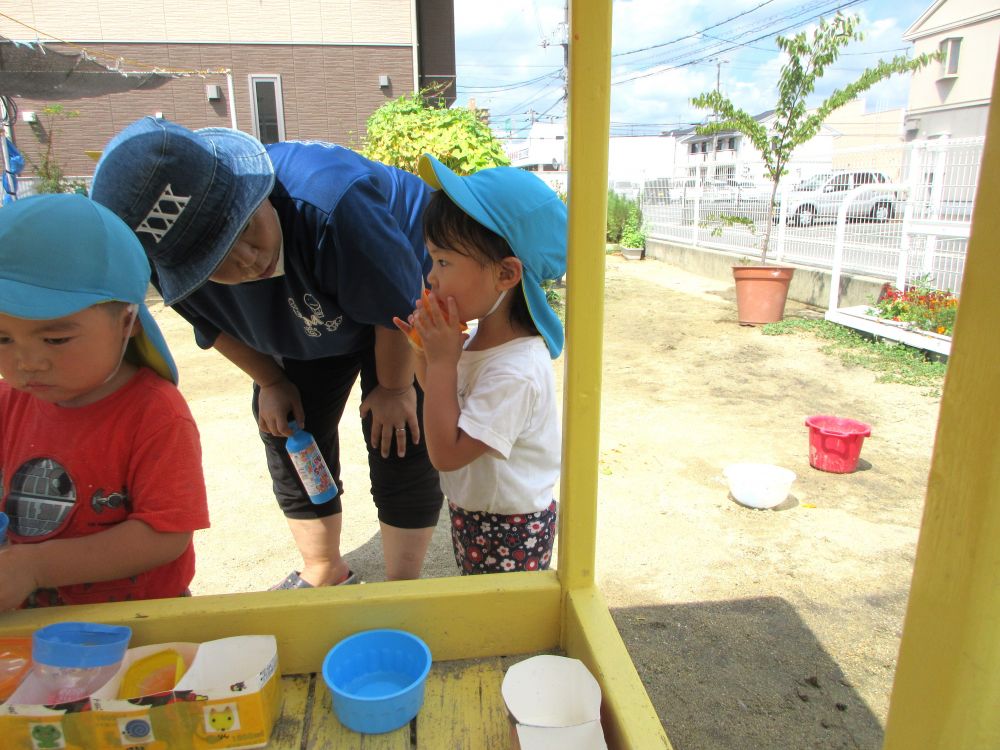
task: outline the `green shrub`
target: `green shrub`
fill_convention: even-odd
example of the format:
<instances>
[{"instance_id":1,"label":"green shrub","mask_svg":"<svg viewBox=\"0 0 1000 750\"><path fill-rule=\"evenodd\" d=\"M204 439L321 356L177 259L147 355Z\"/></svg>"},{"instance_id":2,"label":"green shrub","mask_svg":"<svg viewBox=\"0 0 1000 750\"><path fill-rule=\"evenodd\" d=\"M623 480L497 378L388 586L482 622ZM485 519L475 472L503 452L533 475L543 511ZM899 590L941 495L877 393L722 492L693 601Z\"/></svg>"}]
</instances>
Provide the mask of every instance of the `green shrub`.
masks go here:
<instances>
[{"instance_id":1,"label":"green shrub","mask_svg":"<svg viewBox=\"0 0 1000 750\"><path fill-rule=\"evenodd\" d=\"M616 243L620 242L622 231L629 212L629 200L609 189L607 201L607 242Z\"/></svg>"},{"instance_id":2,"label":"green shrub","mask_svg":"<svg viewBox=\"0 0 1000 750\"><path fill-rule=\"evenodd\" d=\"M645 234L641 227L642 219L638 204L633 202L629 207L627 217L621 232L620 243L622 246L630 248L643 248L645 244Z\"/></svg>"}]
</instances>

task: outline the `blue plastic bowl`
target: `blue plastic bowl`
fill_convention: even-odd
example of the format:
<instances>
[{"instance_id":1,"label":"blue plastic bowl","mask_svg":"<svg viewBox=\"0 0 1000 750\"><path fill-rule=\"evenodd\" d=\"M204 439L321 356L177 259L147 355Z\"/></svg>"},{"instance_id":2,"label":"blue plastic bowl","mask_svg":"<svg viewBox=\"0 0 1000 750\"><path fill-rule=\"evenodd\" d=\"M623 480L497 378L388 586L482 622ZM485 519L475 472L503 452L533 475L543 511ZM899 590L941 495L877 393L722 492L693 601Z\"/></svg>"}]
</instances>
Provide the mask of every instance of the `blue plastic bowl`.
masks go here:
<instances>
[{"instance_id":1,"label":"blue plastic bowl","mask_svg":"<svg viewBox=\"0 0 1000 750\"><path fill-rule=\"evenodd\" d=\"M423 703L425 683L432 661L431 651L419 637L405 631L390 629L379 629L356 633L337 643L326 655L322 668L323 677L332 694L334 711L343 725L358 733L373 734L389 732L408 724L418 713Z\"/></svg>"}]
</instances>

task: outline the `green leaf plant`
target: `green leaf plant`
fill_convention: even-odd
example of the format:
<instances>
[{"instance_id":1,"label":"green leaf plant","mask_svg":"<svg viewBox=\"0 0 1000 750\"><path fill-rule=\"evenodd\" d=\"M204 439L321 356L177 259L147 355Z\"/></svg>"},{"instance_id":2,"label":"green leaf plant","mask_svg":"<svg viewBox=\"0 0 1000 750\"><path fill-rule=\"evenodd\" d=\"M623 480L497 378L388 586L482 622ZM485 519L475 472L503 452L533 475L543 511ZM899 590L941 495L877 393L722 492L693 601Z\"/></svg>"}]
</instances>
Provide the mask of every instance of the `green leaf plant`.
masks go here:
<instances>
[{"instance_id":1,"label":"green leaf plant","mask_svg":"<svg viewBox=\"0 0 1000 750\"><path fill-rule=\"evenodd\" d=\"M509 160L501 144L495 137L479 111L463 107L448 108L443 98L436 96L431 88L386 102L369 117L362 153L368 158L415 173L422 153L430 153L451 169L460 174L470 174L484 168L509 165Z\"/></svg>"},{"instance_id":2,"label":"green leaf plant","mask_svg":"<svg viewBox=\"0 0 1000 750\"><path fill-rule=\"evenodd\" d=\"M45 119L44 125L40 122L31 129L45 145L37 162L29 156L25 156L39 179L35 192L40 194L59 193L86 190L83 182L67 180L64 173L64 168L57 158L54 148L59 125L70 119L78 117L79 111L66 109L60 104L54 104L43 107L41 113Z\"/></svg>"},{"instance_id":3,"label":"green leaf plant","mask_svg":"<svg viewBox=\"0 0 1000 750\"><path fill-rule=\"evenodd\" d=\"M792 36L776 36L775 43L787 58L777 82L778 93L773 122L769 129L746 111L738 108L729 98L717 90L706 92L690 100L695 107L712 110L716 116L715 121L695 128L699 134L714 134L724 131L736 131L746 136L763 157L766 175L772 184L768 214L761 244L760 264L766 264L779 182L795 149L815 136L827 116L879 82L894 75L915 71L942 57L940 53L923 54L911 59L902 54L868 68L853 82L833 92L814 109L807 109L807 100L828 68L836 62L844 47L863 38L859 16L846 16L838 12L830 22L822 18L810 36L804 31Z\"/></svg>"}]
</instances>

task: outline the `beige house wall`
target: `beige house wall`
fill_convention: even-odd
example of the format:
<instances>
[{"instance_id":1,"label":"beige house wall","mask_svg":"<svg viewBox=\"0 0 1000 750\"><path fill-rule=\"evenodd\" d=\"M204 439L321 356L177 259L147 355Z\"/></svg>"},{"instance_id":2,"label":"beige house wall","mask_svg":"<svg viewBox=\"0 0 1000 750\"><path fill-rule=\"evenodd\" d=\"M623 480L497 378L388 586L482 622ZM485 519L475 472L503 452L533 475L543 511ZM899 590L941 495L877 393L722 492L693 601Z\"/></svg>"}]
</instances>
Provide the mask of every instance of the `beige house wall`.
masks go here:
<instances>
[{"instance_id":1,"label":"beige house wall","mask_svg":"<svg viewBox=\"0 0 1000 750\"><path fill-rule=\"evenodd\" d=\"M865 112L866 105L864 100L857 99L833 112L823 123L834 131L834 152L861 147L895 145L903 142L903 124L904 110L899 108L870 113Z\"/></svg>"},{"instance_id":2,"label":"beige house wall","mask_svg":"<svg viewBox=\"0 0 1000 750\"><path fill-rule=\"evenodd\" d=\"M118 42L221 43L411 45L414 28L412 0L287 0L283 2L262 2L258 0L150 0L100 0L71 4L63 0L3 0L3 12L22 24L0 17L0 34L16 40L57 39L79 42Z\"/></svg>"},{"instance_id":3,"label":"beige house wall","mask_svg":"<svg viewBox=\"0 0 1000 750\"><path fill-rule=\"evenodd\" d=\"M934 63L913 74L910 90L908 109L911 116L926 112L967 107L982 107L988 105L991 93L1000 37L1000 4L995 0L945 0L908 31L904 38L913 42L915 55L936 52L944 39L951 37L962 37L957 77L944 77L941 64Z\"/></svg>"}]
</instances>

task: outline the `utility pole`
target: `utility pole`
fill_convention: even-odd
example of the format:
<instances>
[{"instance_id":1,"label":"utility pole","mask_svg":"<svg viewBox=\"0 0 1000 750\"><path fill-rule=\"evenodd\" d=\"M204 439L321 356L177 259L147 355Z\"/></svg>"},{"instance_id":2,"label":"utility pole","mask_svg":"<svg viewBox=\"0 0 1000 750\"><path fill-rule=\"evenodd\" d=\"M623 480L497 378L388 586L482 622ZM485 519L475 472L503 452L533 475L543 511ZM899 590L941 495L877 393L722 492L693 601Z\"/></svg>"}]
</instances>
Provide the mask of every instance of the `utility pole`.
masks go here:
<instances>
[{"instance_id":1,"label":"utility pole","mask_svg":"<svg viewBox=\"0 0 1000 750\"><path fill-rule=\"evenodd\" d=\"M569 0L565 0L564 7L564 19L562 32L563 62L563 74L564 84L563 89L564 119L567 136L569 127L568 118L568 97L569 53ZM563 153L561 162L565 170L567 166L568 148L568 138L563 138Z\"/></svg>"}]
</instances>

